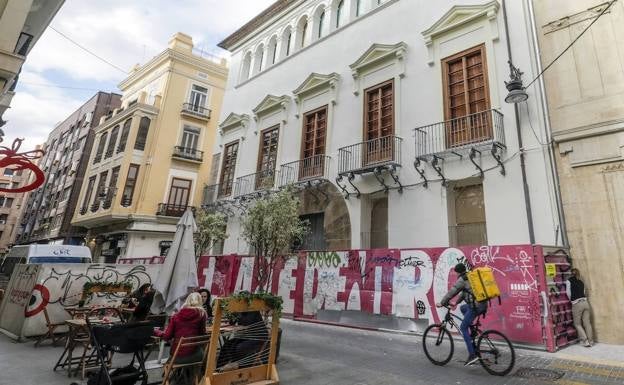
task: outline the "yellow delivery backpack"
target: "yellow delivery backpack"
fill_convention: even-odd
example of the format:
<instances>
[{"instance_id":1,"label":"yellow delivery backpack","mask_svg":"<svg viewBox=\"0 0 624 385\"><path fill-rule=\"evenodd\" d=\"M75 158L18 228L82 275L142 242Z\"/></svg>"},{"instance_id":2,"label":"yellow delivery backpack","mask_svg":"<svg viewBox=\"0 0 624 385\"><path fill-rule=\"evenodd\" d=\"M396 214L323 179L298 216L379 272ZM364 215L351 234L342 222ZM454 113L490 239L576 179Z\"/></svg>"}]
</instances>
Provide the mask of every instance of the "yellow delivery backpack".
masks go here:
<instances>
[{"instance_id":1,"label":"yellow delivery backpack","mask_svg":"<svg viewBox=\"0 0 624 385\"><path fill-rule=\"evenodd\" d=\"M480 302L494 298L500 297L500 290L495 279L492 268L488 267L479 267L467 272L467 276L476 301Z\"/></svg>"}]
</instances>

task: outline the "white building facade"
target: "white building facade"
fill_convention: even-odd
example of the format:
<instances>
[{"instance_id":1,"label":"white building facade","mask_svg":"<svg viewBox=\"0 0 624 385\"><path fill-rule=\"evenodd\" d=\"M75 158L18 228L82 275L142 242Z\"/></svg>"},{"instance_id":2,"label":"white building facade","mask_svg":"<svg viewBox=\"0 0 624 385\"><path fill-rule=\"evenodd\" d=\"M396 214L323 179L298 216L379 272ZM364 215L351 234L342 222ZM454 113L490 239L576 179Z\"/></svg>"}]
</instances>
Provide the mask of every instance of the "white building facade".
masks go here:
<instances>
[{"instance_id":1,"label":"white building facade","mask_svg":"<svg viewBox=\"0 0 624 385\"><path fill-rule=\"evenodd\" d=\"M303 202L301 215L310 221L312 232L302 247L328 250L515 244L561 245L561 220L557 209L556 176L549 161L546 145L549 137L542 118L542 96L537 87L528 87L529 101L516 105L505 103L505 81L509 79L509 60L524 72L525 84L537 75L528 4L524 1L501 1L419 0L307 0L303 1L279 1L219 44L232 52L231 73L225 93L210 182L206 189L203 203L228 215L228 235L222 253L247 253L248 248L241 236L240 219L256 196L292 183L298 187Z\"/></svg>"}]
</instances>

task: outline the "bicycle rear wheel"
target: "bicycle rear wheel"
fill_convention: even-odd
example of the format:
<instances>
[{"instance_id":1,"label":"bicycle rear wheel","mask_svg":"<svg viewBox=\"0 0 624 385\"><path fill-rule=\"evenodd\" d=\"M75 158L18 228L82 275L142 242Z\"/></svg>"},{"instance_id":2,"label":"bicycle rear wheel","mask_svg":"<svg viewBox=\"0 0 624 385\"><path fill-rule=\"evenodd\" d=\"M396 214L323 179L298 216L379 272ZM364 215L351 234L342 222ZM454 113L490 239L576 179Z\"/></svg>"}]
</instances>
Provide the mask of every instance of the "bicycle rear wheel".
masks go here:
<instances>
[{"instance_id":1,"label":"bicycle rear wheel","mask_svg":"<svg viewBox=\"0 0 624 385\"><path fill-rule=\"evenodd\" d=\"M433 324L426 329L423 335L423 348L427 357L433 364L441 366L445 365L451 360L454 350L454 345L453 340L448 330L442 324Z\"/></svg>"},{"instance_id":2,"label":"bicycle rear wheel","mask_svg":"<svg viewBox=\"0 0 624 385\"><path fill-rule=\"evenodd\" d=\"M506 336L499 332L494 330L487 330L482 333L478 339L477 348L479 355L481 364L487 372L493 375L505 376L512 370L515 363L515 352L513 346Z\"/></svg>"}]
</instances>

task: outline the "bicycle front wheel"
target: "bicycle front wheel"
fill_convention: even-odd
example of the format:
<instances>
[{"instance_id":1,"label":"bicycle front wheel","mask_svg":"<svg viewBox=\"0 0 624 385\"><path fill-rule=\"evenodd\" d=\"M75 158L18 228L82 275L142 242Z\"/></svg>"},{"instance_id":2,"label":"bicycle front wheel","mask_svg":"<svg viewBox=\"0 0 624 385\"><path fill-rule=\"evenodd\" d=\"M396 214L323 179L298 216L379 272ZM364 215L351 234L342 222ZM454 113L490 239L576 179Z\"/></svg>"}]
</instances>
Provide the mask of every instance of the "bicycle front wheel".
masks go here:
<instances>
[{"instance_id":1,"label":"bicycle front wheel","mask_svg":"<svg viewBox=\"0 0 624 385\"><path fill-rule=\"evenodd\" d=\"M426 329L423 335L423 348L427 357L433 364L441 366L445 365L451 360L454 350L454 345L453 340L448 330L442 324L433 324Z\"/></svg>"},{"instance_id":2,"label":"bicycle front wheel","mask_svg":"<svg viewBox=\"0 0 624 385\"><path fill-rule=\"evenodd\" d=\"M505 376L512 370L515 363L515 352L513 346L506 336L499 332L494 330L487 330L482 333L478 339L477 348L479 355L481 364L487 372L493 375Z\"/></svg>"}]
</instances>

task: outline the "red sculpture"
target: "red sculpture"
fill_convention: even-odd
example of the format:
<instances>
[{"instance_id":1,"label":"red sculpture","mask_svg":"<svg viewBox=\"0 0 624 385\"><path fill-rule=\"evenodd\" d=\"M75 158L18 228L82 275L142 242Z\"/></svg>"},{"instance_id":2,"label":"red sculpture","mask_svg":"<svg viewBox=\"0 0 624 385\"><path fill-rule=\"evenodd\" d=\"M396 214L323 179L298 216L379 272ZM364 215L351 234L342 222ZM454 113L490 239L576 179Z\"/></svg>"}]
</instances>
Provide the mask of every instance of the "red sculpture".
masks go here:
<instances>
[{"instance_id":1,"label":"red sculpture","mask_svg":"<svg viewBox=\"0 0 624 385\"><path fill-rule=\"evenodd\" d=\"M46 153L42 150L35 150L22 153L17 153L23 140L18 138L14 140L11 148L4 146L0 146L0 155L6 156L0 160L0 168L15 166L10 168L15 171L28 170L32 171L35 177L33 182L29 184L15 189L7 188L0 188L0 192L13 193L19 193L34 190L43 184L45 180L45 176L42 170L30 160L39 158ZM0 142L2 141L0 136Z\"/></svg>"}]
</instances>

